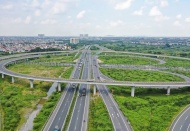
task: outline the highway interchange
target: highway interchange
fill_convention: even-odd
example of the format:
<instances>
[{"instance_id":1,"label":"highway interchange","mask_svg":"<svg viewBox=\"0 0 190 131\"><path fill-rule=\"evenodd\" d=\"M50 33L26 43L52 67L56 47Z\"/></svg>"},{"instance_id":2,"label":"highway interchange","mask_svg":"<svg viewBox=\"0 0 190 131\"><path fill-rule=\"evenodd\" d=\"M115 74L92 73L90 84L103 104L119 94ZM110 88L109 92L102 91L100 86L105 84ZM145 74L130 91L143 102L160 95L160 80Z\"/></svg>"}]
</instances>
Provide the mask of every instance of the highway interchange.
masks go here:
<instances>
[{"instance_id":1,"label":"highway interchange","mask_svg":"<svg viewBox=\"0 0 190 131\"><path fill-rule=\"evenodd\" d=\"M89 105L89 84L93 84L97 87L106 106L113 124L114 130L119 131L131 131L132 129L127 120L119 109L117 104L109 92L105 85L126 85L133 86L156 87L163 87L167 88L169 86L177 88L180 87L189 86L190 84L189 82L182 82L162 83L164 82L159 83L155 82L151 83L139 82L121 82L109 80L103 81L100 80L101 74L98 68L97 58L94 55L91 62L91 53L86 46L86 50L82 50L82 54L80 58L76 64L73 72L71 78L66 80L57 78L47 78L31 76L26 75L13 72L6 69L6 65L19 60L33 58L41 57L41 53L34 53L30 55L19 55L18 54L19 58L14 58L10 56L2 58L0 64L0 72L10 76L23 78L31 80L37 80L57 82L57 83L61 82L65 82L69 83L61 97L61 98L52 114L47 122L45 128L44 126L44 131L50 131L54 130L55 126L57 126L61 129L63 129L67 116L69 110L74 96L75 92L79 95L81 93L81 89L86 88L87 90L87 95L84 97L78 97L76 101L70 122L67 130L72 131L83 131L87 130L88 111ZM190 131L190 107L188 107L178 116L177 116L174 122L169 129L172 131ZM79 63L81 62L81 58L83 62L82 80L79 80L80 75L81 71L81 67L79 67ZM80 91L76 92L76 88L73 88L73 84L79 84L79 90ZM91 67L93 72L94 79L91 80L90 75ZM106 52L111 52L110 50ZM92 67L91 66L92 62Z\"/></svg>"}]
</instances>

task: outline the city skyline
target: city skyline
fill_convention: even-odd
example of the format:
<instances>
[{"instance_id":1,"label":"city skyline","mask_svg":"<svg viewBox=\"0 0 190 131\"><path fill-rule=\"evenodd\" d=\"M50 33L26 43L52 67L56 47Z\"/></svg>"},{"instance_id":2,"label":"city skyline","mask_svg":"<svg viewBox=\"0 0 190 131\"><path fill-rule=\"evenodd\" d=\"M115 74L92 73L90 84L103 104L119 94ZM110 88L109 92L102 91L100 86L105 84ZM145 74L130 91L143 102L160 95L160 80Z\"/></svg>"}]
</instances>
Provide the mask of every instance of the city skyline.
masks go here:
<instances>
[{"instance_id":1,"label":"city skyline","mask_svg":"<svg viewBox=\"0 0 190 131\"><path fill-rule=\"evenodd\" d=\"M140 1L134 0L95 0L57 0L53 1L47 0L17 0L15 1L11 0L7 1L3 0L0 3L0 14L1 18L0 25L0 36L35 36L40 33L44 34L47 36L79 36L79 34L88 34L91 36L105 36L109 35L120 36L189 36L190 32L190 15L188 12L188 6L190 3L190 1L182 0L144 0Z\"/></svg>"}]
</instances>

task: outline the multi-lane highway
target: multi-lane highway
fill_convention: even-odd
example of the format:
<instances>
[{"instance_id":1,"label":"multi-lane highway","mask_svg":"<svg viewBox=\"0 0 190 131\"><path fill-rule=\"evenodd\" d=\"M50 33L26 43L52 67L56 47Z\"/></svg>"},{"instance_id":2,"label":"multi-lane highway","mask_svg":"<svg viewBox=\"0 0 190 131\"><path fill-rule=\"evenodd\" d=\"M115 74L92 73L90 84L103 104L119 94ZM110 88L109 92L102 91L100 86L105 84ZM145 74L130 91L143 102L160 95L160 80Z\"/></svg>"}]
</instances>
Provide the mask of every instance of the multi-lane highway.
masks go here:
<instances>
[{"instance_id":1,"label":"multi-lane highway","mask_svg":"<svg viewBox=\"0 0 190 131\"><path fill-rule=\"evenodd\" d=\"M90 90L89 85L85 84L80 84L79 89L78 96L76 100L76 101L72 115L71 119L69 124L68 131L85 131L87 130L87 126L88 114L89 104ZM90 67L90 51L87 51L86 56L83 60L84 64L82 75L82 79L89 79L90 75L89 76L91 68ZM84 90L86 90L86 94L84 96L82 95Z\"/></svg>"},{"instance_id":2,"label":"multi-lane highway","mask_svg":"<svg viewBox=\"0 0 190 131\"><path fill-rule=\"evenodd\" d=\"M119 109L118 105L117 104L110 93L106 86L102 85L96 85L106 106L108 111L113 124L114 130L117 131L132 131L132 129L130 125L127 121L123 114L122 113ZM94 55L93 60L93 72L94 78L98 80L100 79L100 74L99 72L97 59Z\"/></svg>"},{"instance_id":3,"label":"multi-lane highway","mask_svg":"<svg viewBox=\"0 0 190 131\"><path fill-rule=\"evenodd\" d=\"M50 117L43 130L46 131L53 131L56 126L60 129L63 129L64 124L66 120L67 115L72 102L73 97L75 92L75 87L74 89L72 84L68 84L66 87L65 91L62 95L61 98L58 103L55 109ZM79 78L80 74L80 67L78 66L80 61L80 59L76 64L75 68L71 77L73 77L77 79ZM83 53L82 52L81 59L84 59L85 54Z\"/></svg>"},{"instance_id":4,"label":"multi-lane highway","mask_svg":"<svg viewBox=\"0 0 190 131\"><path fill-rule=\"evenodd\" d=\"M170 131L190 131L190 106L187 106L176 118L173 122L170 128Z\"/></svg>"}]
</instances>

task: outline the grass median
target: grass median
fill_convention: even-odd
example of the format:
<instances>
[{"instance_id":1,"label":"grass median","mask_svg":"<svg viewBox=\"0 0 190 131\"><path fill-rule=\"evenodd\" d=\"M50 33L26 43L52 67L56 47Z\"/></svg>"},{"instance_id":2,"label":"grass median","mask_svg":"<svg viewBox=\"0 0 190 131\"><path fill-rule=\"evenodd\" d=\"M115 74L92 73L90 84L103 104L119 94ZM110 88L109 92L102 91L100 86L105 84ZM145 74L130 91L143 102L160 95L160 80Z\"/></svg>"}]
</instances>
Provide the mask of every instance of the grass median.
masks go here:
<instances>
[{"instance_id":1,"label":"grass median","mask_svg":"<svg viewBox=\"0 0 190 131\"><path fill-rule=\"evenodd\" d=\"M112 131L114 130L113 127L112 123L110 118L106 107L102 99L99 95L95 95L97 96L91 96L90 103L89 116L88 127L88 131Z\"/></svg>"}]
</instances>

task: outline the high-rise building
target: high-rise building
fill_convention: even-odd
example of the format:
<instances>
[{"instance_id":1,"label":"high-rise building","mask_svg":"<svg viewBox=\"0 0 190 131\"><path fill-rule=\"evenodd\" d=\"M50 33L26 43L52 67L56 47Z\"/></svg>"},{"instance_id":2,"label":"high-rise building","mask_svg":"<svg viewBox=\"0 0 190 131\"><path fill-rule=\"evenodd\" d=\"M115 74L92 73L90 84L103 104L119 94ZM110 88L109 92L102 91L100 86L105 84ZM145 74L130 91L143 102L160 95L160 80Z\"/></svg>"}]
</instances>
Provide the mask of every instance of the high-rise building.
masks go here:
<instances>
[{"instance_id":1,"label":"high-rise building","mask_svg":"<svg viewBox=\"0 0 190 131\"><path fill-rule=\"evenodd\" d=\"M88 34L80 34L79 37L80 35L80 39L88 39Z\"/></svg>"},{"instance_id":2,"label":"high-rise building","mask_svg":"<svg viewBox=\"0 0 190 131\"><path fill-rule=\"evenodd\" d=\"M74 44L78 44L79 42L79 38L70 38L70 43Z\"/></svg>"}]
</instances>

